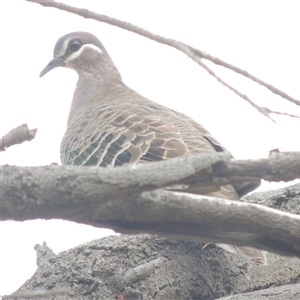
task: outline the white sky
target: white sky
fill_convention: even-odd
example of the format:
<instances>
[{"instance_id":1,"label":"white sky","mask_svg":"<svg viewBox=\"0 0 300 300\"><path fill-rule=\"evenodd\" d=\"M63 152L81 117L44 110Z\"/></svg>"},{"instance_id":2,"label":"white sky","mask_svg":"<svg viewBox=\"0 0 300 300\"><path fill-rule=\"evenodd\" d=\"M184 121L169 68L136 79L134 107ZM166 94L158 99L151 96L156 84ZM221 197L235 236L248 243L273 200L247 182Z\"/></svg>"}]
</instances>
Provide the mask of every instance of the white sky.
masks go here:
<instances>
[{"instance_id":1,"label":"white sky","mask_svg":"<svg viewBox=\"0 0 300 300\"><path fill-rule=\"evenodd\" d=\"M209 75L194 62L178 51L115 27L23 1L1 1L0 18L1 45L0 50L1 63L0 136L24 122L31 128L38 128L36 139L10 148L5 152L0 153L0 165L39 166L55 162L60 163L59 154L60 141L65 130L68 112L77 78L72 71L61 68L52 71L41 79L37 78L40 72L52 58L53 47L60 36L73 31L88 31L98 36L112 57L126 84L150 99L191 116L204 126L238 158L253 158L266 157L271 149L278 148L282 151L300 151L299 135L300 121L292 118L273 116L277 121L277 125L268 120ZM300 68L299 17L300 2L296 1L196 1L161 0L141 1L137 0L71 1L66 2L130 22L158 34L182 41L240 67L281 89L295 98L300 99L299 72ZM26 222L0 222L0 295L11 293L33 275L36 270L34 244L45 242L57 253L77 245L113 233L111 231L60 221L40 221ZM210 65L218 74L259 104L277 110L300 115L300 108L272 94L265 89L220 67ZM261 189L276 189L280 184L264 184Z\"/></svg>"}]
</instances>

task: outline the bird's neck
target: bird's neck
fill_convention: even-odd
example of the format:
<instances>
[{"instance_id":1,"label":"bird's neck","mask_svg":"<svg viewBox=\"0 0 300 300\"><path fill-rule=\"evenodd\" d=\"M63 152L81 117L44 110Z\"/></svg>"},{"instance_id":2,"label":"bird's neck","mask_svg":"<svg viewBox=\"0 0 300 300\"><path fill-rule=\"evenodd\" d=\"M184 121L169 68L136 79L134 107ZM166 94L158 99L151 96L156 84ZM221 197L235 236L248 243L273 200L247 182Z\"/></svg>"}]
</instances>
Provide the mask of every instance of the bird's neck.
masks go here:
<instances>
[{"instance_id":1,"label":"bird's neck","mask_svg":"<svg viewBox=\"0 0 300 300\"><path fill-rule=\"evenodd\" d=\"M77 85L74 93L69 115L69 118L88 109L92 106L99 104L104 101L110 95L112 95L118 91L123 85L121 77L117 69L113 72L102 72L95 74L79 74Z\"/></svg>"}]
</instances>

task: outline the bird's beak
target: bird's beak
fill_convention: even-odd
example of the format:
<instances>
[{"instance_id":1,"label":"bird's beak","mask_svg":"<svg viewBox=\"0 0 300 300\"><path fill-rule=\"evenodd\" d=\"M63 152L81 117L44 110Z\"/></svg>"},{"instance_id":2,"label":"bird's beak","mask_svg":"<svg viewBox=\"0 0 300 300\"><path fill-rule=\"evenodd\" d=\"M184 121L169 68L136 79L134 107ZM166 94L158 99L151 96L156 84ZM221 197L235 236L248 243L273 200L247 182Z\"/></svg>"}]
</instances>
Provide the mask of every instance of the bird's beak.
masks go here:
<instances>
[{"instance_id":1,"label":"bird's beak","mask_svg":"<svg viewBox=\"0 0 300 300\"><path fill-rule=\"evenodd\" d=\"M41 72L39 77L42 77L43 76L50 71L55 68L61 66L63 66L64 62L64 58L62 57L56 57L52 59L49 63Z\"/></svg>"}]
</instances>

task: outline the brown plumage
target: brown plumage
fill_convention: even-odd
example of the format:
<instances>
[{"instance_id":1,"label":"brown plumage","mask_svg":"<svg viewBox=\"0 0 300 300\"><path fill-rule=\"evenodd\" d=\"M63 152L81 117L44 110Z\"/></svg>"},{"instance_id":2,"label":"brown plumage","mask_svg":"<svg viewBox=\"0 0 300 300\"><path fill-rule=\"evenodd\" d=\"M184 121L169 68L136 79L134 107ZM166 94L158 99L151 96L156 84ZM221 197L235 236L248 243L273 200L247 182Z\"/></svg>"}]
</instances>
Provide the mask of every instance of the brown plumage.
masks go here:
<instances>
[{"instance_id":1,"label":"brown plumage","mask_svg":"<svg viewBox=\"0 0 300 300\"><path fill-rule=\"evenodd\" d=\"M69 115L67 128L61 144L61 159L63 164L84 166L93 165L101 167L114 167L129 163L146 163L204 153L228 151L215 140L207 130L189 117L147 99L137 93L124 84L119 73L104 47L96 37L88 33L82 32L74 32L61 37L57 42L54 49L54 59L41 71L41 77L55 67L62 66L75 70L79 76ZM234 187L230 185L222 186L220 190L208 195L233 200L238 200L243 195L257 187L260 182L253 182L238 185ZM265 254L254 248L219 245L227 250L261 263L266 263ZM193 188L193 192L197 194L197 189Z\"/></svg>"}]
</instances>

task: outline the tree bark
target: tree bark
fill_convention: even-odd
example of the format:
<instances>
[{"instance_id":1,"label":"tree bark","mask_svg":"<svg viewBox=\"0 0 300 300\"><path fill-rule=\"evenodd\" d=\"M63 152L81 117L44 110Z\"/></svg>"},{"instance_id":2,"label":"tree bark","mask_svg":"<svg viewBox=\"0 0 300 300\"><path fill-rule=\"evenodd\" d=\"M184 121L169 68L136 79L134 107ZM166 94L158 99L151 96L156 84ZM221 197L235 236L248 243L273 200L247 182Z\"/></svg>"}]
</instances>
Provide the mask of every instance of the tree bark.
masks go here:
<instances>
[{"instance_id":1,"label":"tree bark","mask_svg":"<svg viewBox=\"0 0 300 300\"><path fill-rule=\"evenodd\" d=\"M298 284L290 284L292 285L288 285L277 287L272 287L266 290L255 291L253 292L247 293L221 298L218 300L241 300L239 299L248 300L258 300L256 299L265 300L281 300L285 299L290 300L297 300L299 299L300 291L300 285Z\"/></svg>"},{"instance_id":2,"label":"tree bark","mask_svg":"<svg viewBox=\"0 0 300 300\"><path fill-rule=\"evenodd\" d=\"M43 299L186 299L216 299L227 296L225 299L264 299L263 297L270 299L296 299L299 292L299 284L285 285L292 283L297 283L300 275L300 260L295 257L284 257L271 253L267 254L268 262L267 266L257 264L223 250L212 244L203 247L203 244L181 241L176 241L144 234L142 235L125 235L109 237L92 241L56 255L45 245L36 247L38 268L34 276L25 283L17 292L34 299L33 292L45 295ZM283 189L253 194L243 198L248 202L257 202L293 213L299 213L300 184ZM11 295L16 298L17 294Z\"/></svg>"},{"instance_id":3,"label":"tree bark","mask_svg":"<svg viewBox=\"0 0 300 300\"><path fill-rule=\"evenodd\" d=\"M203 155L143 165L131 165L110 169L91 167L77 167L57 166L26 168L4 166L0 169L2 181L2 219L23 221L40 218L49 219L63 219L95 226L110 228L122 233L149 233L175 239L197 242L226 243L243 246L251 246L281 254L300 256L300 216L253 204L171 191L162 189L176 185L201 185L204 191L216 190L220 184L257 181L259 177L277 180L287 180L300 176L299 153L274 153L267 159L242 161L234 160L227 155Z\"/></svg>"},{"instance_id":4,"label":"tree bark","mask_svg":"<svg viewBox=\"0 0 300 300\"><path fill-rule=\"evenodd\" d=\"M42 263L39 259L39 267L34 276L21 287L18 292L29 293L33 291L46 292L54 292L42 299L165 299L217 299L223 296L242 293L248 291L266 288L273 285L281 285L289 283L300 276L300 260L296 258L287 258L278 256L274 254L268 254L268 266L255 264L236 255L226 252L214 245L209 245L203 249L201 244L178 241L173 241L148 235L138 235L134 236L122 235L96 240L79 246L46 259ZM65 291L57 296L57 291Z\"/></svg>"}]
</instances>

